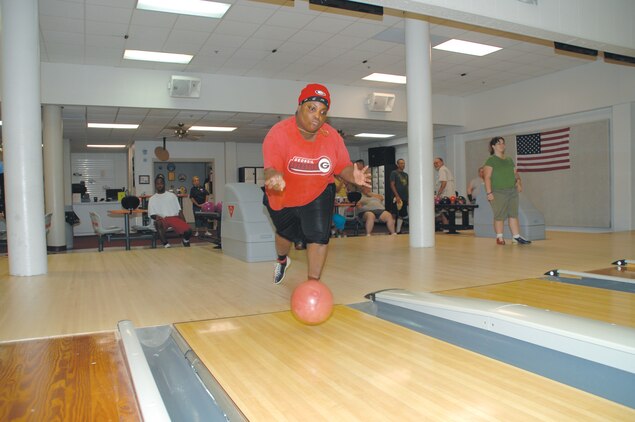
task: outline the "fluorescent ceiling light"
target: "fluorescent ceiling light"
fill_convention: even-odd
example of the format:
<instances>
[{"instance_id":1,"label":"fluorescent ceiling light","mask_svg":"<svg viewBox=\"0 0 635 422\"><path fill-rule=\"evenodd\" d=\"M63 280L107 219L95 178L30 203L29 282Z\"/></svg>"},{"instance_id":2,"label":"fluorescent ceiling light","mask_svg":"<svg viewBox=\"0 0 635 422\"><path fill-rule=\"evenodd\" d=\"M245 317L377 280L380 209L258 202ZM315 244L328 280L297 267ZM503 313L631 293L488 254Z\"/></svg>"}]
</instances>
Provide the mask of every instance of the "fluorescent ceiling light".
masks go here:
<instances>
[{"instance_id":1,"label":"fluorescent ceiling light","mask_svg":"<svg viewBox=\"0 0 635 422\"><path fill-rule=\"evenodd\" d=\"M87 123L87 127L90 128L94 128L115 129L136 129L140 126L137 124L120 124L98 123Z\"/></svg>"},{"instance_id":2,"label":"fluorescent ceiling light","mask_svg":"<svg viewBox=\"0 0 635 422\"><path fill-rule=\"evenodd\" d=\"M389 138L395 136L394 134L390 134L370 133L360 133L353 136L356 136L354 137L367 138Z\"/></svg>"},{"instance_id":3,"label":"fluorescent ceiling light","mask_svg":"<svg viewBox=\"0 0 635 422\"><path fill-rule=\"evenodd\" d=\"M237 127L225 127L205 126L192 126L187 130L192 131L212 131L225 132L229 132L233 131L237 129Z\"/></svg>"},{"instance_id":4,"label":"fluorescent ceiling light","mask_svg":"<svg viewBox=\"0 0 635 422\"><path fill-rule=\"evenodd\" d=\"M189 63L193 57L192 55L182 54L167 53L146 51L138 50L125 50L123 58L125 59L132 60L148 61L170 63L185 64L189 64Z\"/></svg>"},{"instance_id":5,"label":"fluorescent ceiling light","mask_svg":"<svg viewBox=\"0 0 635 422\"><path fill-rule=\"evenodd\" d=\"M85 145L90 148L124 148L127 146L125 145L108 145L90 144Z\"/></svg>"},{"instance_id":6,"label":"fluorescent ceiling light","mask_svg":"<svg viewBox=\"0 0 635 422\"><path fill-rule=\"evenodd\" d=\"M406 84L406 76L388 74L378 73L374 73L361 79L365 80L383 82L393 83L400 84Z\"/></svg>"},{"instance_id":7,"label":"fluorescent ceiling light","mask_svg":"<svg viewBox=\"0 0 635 422\"><path fill-rule=\"evenodd\" d=\"M138 0L137 9L150 10L155 11L191 15L215 18L221 18L227 11L231 5L212 1L194 0Z\"/></svg>"},{"instance_id":8,"label":"fluorescent ceiling light","mask_svg":"<svg viewBox=\"0 0 635 422\"><path fill-rule=\"evenodd\" d=\"M501 48L493 46L454 39L452 39L433 47L435 49L459 53L472 55L479 56L483 56L492 53L496 51L501 50Z\"/></svg>"}]
</instances>

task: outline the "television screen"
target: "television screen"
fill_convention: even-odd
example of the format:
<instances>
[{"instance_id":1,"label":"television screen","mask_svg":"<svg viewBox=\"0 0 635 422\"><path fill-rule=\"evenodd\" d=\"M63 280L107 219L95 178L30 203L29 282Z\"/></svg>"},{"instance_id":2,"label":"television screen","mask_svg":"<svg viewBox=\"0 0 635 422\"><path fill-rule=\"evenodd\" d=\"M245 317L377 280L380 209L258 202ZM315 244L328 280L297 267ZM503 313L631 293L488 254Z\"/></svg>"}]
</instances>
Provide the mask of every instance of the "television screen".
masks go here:
<instances>
[{"instance_id":1,"label":"television screen","mask_svg":"<svg viewBox=\"0 0 635 422\"><path fill-rule=\"evenodd\" d=\"M86 188L85 185L81 185L80 183L73 183L72 186L72 193L78 193L82 194L86 192Z\"/></svg>"},{"instance_id":2,"label":"television screen","mask_svg":"<svg viewBox=\"0 0 635 422\"><path fill-rule=\"evenodd\" d=\"M111 201L117 201L118 197L118 192L123 192L123 189L106 189L106 200Z\"/></svg>"}]
</instances>

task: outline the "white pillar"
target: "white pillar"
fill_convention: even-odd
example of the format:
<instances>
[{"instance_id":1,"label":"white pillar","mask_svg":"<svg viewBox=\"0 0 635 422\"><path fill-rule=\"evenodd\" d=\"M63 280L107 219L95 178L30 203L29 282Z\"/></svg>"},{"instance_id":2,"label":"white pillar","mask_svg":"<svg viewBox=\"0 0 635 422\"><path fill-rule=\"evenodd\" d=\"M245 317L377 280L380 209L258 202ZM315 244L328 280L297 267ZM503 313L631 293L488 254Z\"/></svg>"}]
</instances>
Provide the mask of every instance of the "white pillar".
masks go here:
<instances>
[{"instance_id":1,"label":"white pillar","mask_svg":"<svg viewBox=\"0 0 635 422\"><path fill-rule=\"evenodd\" d=\"M5 181L6 191L9 271L10 275L25 276L40 275L47 273L47 260L44 221L44 205L40 95L40 66L39 45L38 0L2 0L2 98L3 138L5 162Z\"/></svg>"},{"instance_id":2,"label":"white pillar","mask_svg":"<svg viewBox=\"0 0 635 422\"><path fill-rule=\"evenodd\" d=\"M64 207L64 178L63 165L64 161L63 154L64 149L62 139L63 126L62 121L62 107L55 105L45 105L42 109L43 131L43 153L45 182L45 209L47 213L52 213L51 227L47 237L48 249L58 251L66 249L66 237Z\"/></svg>"},{"instance_id":3,"label":"white pillar","mask_svg":"<svg viewBox=\"0 0 635 422\"><path fill-rule=\"evenodd\" d=\"M238 176L237 153L237 146L236 142L225 142L224 146L225 148L224 159L225 157L225 183L233 183L238 182ZM219 189L218 185L216 189Z\"/></svg>"},{"instance_id":4,"label":"white pillar","mask_svg":"<svg viewBox=\"0 0 635 422\"><path fill-rule=\"evenodd\" d=\"M434 222L434 198L433 155L433 132L431 98L430 41L429 24L424 21L407 17L405 21L407 92L408 140L409 172L409 217L410 247L434 247L435 243Z\"/></svg>"}]
</instances>

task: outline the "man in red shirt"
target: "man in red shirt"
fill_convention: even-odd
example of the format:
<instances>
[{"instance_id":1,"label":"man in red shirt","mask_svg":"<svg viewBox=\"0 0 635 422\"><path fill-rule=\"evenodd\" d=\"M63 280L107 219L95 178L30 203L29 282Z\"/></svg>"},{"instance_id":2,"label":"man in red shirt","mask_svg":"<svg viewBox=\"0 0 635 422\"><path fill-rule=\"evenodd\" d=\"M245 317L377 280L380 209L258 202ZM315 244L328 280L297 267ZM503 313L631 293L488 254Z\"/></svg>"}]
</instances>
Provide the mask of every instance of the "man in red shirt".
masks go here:
<instances>
[{"instance_id":1,"label":"man in red shirt","mask_svg":"<svg viewBox=\"0 0 635 422\"><path fill-rule=\"evenodd\" d=\"M294 239L305 238L307 244L308 278L319 280L326 259L335 197L334 175L338 175L348 182L368 187L370 177L366 172L367 167L361 170L353 166L342 138L333 127L326 123L327 113L330 106L330 94L325 86L317 84L309 84L301 91L295 115L278 123L271 128L264 141L263 148L265 175L265 203L276 229L276 248L278 259L274 273L274 283L278 285L282 281L291 262L288 253Z\"/></svg>"}]
</instances>

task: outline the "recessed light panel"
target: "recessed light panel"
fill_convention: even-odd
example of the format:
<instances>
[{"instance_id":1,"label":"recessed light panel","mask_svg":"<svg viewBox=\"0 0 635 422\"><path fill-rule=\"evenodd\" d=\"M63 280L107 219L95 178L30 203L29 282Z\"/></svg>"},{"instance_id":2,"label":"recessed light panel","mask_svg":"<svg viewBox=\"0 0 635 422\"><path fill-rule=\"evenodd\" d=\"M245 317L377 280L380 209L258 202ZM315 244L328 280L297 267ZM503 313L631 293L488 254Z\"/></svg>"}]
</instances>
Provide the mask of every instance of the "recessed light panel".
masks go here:
<instances>
[{"instance_id":1,"label":"recessed light panel","mask_svg":"<svg viewBox=\"0 0 635 422\"><path fill-rule=\"evenodd\" d=\"M192 131L210 131L225 132L229 132L233 131L237 129L236 127L225 127L205 126L192 126L187 130Z\"/></svg>"},{"instance_id":2,"label":"recessed light panel","mask_svg":"<svg viewBox=\"0 0 635 422\"><path fill-rule=\"evenodd\" d=\"M477 56L482 56L490 54L496 51L501 50L501 48L493 46L455 39L452 39L433 47L435 49Z\"/></svg>"},{"instance_id":3,"label":"recessed light panel","mask_svg":"<svg viewBox=\"0 0 635 422\"><path fill-rule=\"evenodd\" d=\"M123 59L132 60L148 61L169 63L184 64L189 64L189 63L193 57L192 55L157 52L137 50L125 50Z\"/></svg>"},{"instance_id":4,"label":"recessed light panel","mask_svg":"<svg viewBox=\"0 0 635 422\"><path fill-rule=\"evenodd\" d=\"M100 123L87 123L87 127L90 128L116 129L136 129L140 126L137 124L120 124Z\"/></svg>"},{"instance_id":5,"label":"recessed light panel","mask_svg":"<svg viewBox=\"0 0 635 422\"><path fill-rule=\"evenodd\" d=\"M383 139L392 137L396 136L394 134L390 134L370 133L360 133L353 136L356 136L354 137L367 138L376 138Z\"/></svg>"},{"instance_id":6,"label":"recessed light panel","mask_svg":"<svg viewBox=\"0 0 635 422\"><path fill-rule=\"evenodd\" d=\"M406 84L406 76L388 74L378 73L374 73L361 79L371 81L384 82L400 84Z\"/></svg>"},{"instance_id":7,"label":"recessed light panel","mask_svg":"<svg viewBox=\"0 0 635 422\"><path fill-rule=\"evenodd\" d=\"M138 0L137 9L163 12L215 18L222 18L231 5L224 3L200 0Z\"/></svg>"}]
</instances>

